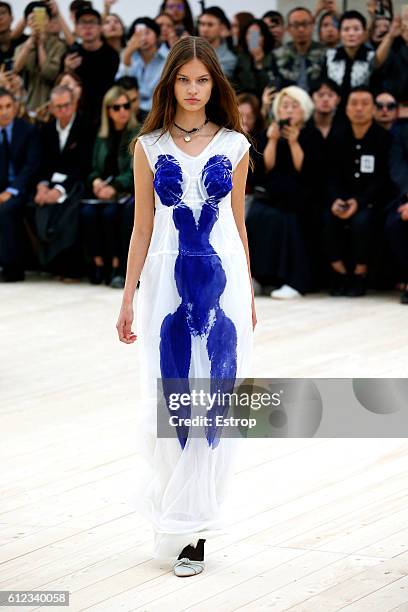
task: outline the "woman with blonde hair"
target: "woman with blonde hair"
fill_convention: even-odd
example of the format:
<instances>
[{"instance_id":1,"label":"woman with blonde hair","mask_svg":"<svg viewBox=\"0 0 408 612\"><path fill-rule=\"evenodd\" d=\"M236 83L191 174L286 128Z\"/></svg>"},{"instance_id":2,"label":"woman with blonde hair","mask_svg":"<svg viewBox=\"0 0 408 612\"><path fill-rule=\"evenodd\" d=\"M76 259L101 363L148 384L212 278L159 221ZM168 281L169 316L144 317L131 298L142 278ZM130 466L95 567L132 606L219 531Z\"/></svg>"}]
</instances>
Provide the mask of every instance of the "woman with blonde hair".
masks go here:
<instances>
[{"instance_id":1,"label":"woman with blonde hair","mask_svg":"<svg viewBox=\"0 0 408 612\"><path fill-rule=\"evenodd\" d=\"M154 557L172 560L175 576L191 576L204 571L204 536L229 524L225 506L237 440L227 437L223 422L230 406L221 399L211 404L194 402L192 398L204 391L222 398L234 388L236 379L249 375L253 331L256 319L249 267L249 259L244 218L244 196L250 145L242 129L236 96L222 70L213 47L203 38L191 36L180 39L171 49L154 95L152 109L136 142L134 156L136 203L135 223L130 244L126 282L117 328L120 341L131 345L137 338L141 350L140 369L143 402L139 407L139 450L146 460L145 468L141 471L137 499L138 509L152 524L155 537ZM133 331L133 299L140 276L140 287L137 298L137 329ZM181 393L184 399L182 405L176 405ZM164 435L158 435L161 426L165 428ZM156 394L158 381L162 392Z\"/></svg>"},{"instance_id":2,"label":"woman with blonde hair","mask_svg":"<svg viewBox=\"0 0 408 612\"><path fill-rule=\"evenodd\" d=\"M130 238L133 212L133 204L131 196L133 192L133 175L128 153L129 144L138 132L139 127L131 110L131 102L125 90L117 85L108 90L103 99L100 129L93 150L92 172L88 178L90 197L82 205L81 216L87 252L92 261L91 265L90 280L92 284L100 284L104 281L112 287L121 288L124 284L124 273L126 265L126 254Z\"/></svg>"},{"instance_id":3,"label":"woman with blonde hair","mask_svg":"<svg viewBox=\"0 0 408 612\"><path fill-rule=\"evenodd\" d=\"M260 293L267 286L274 285L281 286L270 293L272 298L287 299L299 297L309 289L311 281L311 271L305 240L304 223L310 213L309 204L309 192L315 176L313 161L318 152L314 150L318 131L311 127L306 129L305 125L312 114L314 106L310 96L302 89L296 86L290 86L281 90L273 101L273 110L275 119L259 140L259 150L263 152L263 157L255 174L256 187L252 204L246 221L252 268L252 275L257 282L256 288Z\"/></svg>"}]
</instances>

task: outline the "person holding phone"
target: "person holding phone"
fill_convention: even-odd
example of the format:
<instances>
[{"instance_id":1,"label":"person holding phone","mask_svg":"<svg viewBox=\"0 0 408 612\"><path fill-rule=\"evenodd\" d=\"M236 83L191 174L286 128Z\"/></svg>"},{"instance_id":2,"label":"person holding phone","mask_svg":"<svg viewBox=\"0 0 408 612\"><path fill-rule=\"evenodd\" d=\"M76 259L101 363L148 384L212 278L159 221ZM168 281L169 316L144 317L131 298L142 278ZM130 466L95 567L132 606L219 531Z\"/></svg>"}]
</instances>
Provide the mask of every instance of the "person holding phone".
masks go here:
<instances>
[{"instance_id":1,"label":"person holding phone","mask_svg":"<svg viewBox=\"0 0 408 612\"><path fill-rule=\"evenodd\" d=\"M258 143L259 150L263 152L263 157L259 162L254 174L255 189L254 196L246 221L251 259L251 269L258 291L267 293L274 299L290 299L299 298L310 289L312 280L309 254L306 247L304 226L305 218L310 214L309 209L311 185L314 189L313 195L316 199L318 187L319 149L316 145L317 134L315 129L306 130L304 126L313 113L314 106L307 92L296 86L290 86L281 90L274 99L273 108L275 119L270 125ZM269 287L276 286L272 293Z\"/></svg>"},{"instance_id":2,"label":"person holding phone","mask_svg":"<svg viewBox=\"0 0 408 612\"><path fill-rule=\"evenodd\" d=\"M168 51L162 46L160 46L160 26L152 19L148 17L140 17L133 22L129 28L127 44L123 52L121 62L116 76L116 80L124 76L130 76L136 78L139 85L139 117L142 122L151 109L153 92L160 78Z\"/></svg>"},{"instance_id":3,"label":"person holding phone","mask_svg":"<svg viewBox=\"0 0 408 612\"><path fill-rule=\"evenodd\" d=\"M238 60L234 75L234 81L235 87L238 93L245 92L255 94L260 100L265 88L270 84L270 76L272 69L272 59L271 52L274 47L274 39L268 27L264 21L260 19L253 19L244 29L241 36L240 46L242 50L238 55Z\"/></svg>"},{"instance_id":4,"label":"person holding phone","mask_svg":"<svg viewBox=\"0 0 408 612\"><path fill-rule=\"evenodd\" d=\"M28 39L21 45L16 48L14 56L14 71L22 76L26 82L27 94L26 108L34 114L38 108L48 101L50 92L59 73L62 59L66 49L65 43L56 36L49 34L48 27L51 16L51 10L47 2L29 2L24 11L24 16L31 33Z\"/></svg>"}]
</instances>

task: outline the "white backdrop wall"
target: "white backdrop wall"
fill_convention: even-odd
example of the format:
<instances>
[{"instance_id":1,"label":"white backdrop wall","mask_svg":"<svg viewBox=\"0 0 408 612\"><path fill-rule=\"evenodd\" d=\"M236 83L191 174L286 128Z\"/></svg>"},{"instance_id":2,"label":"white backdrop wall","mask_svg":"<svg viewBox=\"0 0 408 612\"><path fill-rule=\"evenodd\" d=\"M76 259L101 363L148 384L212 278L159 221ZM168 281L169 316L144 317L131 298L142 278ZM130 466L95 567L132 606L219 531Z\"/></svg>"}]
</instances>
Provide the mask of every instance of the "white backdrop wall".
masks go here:
<instances>
[{"instance_id":1,"label":"white backdrop wall","mask_svg":"<svg viewBox=\"0 0 408 612\"><path fill-rule=\"evenodd\" d=\"M134 18L141 16L146 16L155 17L161 4L161 0L151 0L144 2L140 0L119 0L112 10L120 15L128 26ZM274 9L277 5L277 0L245 0L206 0L206 7L215 5L220 6L226 13L230 17L237 12L241 11L248 10L259 16L268 10ZM21 16L25 6L28 4L28 0L7 0L11 3L15 17ZM195 16L199 14L201 10L198 0L190 0L190 5ZM70 0L59 0L59 5L66 15ZM94 0L93 5L97 10L101 10L103 4L102 0Z\"/></svg>"}]
</instances>

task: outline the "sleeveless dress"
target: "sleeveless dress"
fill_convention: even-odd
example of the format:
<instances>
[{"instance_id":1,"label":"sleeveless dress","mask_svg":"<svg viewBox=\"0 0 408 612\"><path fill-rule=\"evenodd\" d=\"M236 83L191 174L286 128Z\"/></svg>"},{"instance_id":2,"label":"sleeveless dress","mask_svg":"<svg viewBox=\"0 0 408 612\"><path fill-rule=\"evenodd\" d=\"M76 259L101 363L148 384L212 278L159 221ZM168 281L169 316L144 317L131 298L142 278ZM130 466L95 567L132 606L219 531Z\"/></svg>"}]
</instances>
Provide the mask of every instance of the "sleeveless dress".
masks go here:
<instances>
[{"instance_id":1,"label":"sleeveless dress","mask_svg":"<svg viewBox=\"0 0 408 612\"><path fill-rule=\"evenodd\" d=\"M153 558L174 560L185 546L228 525L228 492L239 440L223 437L218 427L203 427L202 437L190 437L188 427L177 427L177 434L172 438L157 437L157 379L179 381L183 391L191 391L189 381L206 378L209 382L248 377L252 354L252 294L244 248L237 229L231 206L233 172L250 145L243 134L221 127L205 149L197 156L188 155L176 145L168 131L160 137L160 130L139 137L154 176L155 215L151 240L140 278L135 317L139 348L139 370L141 385L141 402L138 409L137 448L146 461L144 469L139 473L134 492L137 510L152 524L154 532ZM184 409L184 416L194 416L193 406ZM163 386L167 401L171 389Z\"/></svg>"}]
</instances>

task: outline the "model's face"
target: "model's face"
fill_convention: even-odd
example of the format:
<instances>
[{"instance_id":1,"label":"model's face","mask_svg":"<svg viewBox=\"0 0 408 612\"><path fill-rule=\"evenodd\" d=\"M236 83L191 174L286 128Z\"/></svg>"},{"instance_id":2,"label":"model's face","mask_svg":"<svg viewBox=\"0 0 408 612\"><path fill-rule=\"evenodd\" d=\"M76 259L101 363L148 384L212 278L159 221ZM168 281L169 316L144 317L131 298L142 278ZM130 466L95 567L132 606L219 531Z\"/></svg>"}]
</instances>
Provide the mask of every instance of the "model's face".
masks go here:
<instances>
[{"instance_id":1,"label":"model's face","mask_svg":"<svg viewBox=\"0 0 408 612\"><path fill-rule=\"evenodd\" d=\"M352 123L359 125L368 123L372 120L374 112L374 104L372 95L368 92L354 92L349 95L346 107L346 115Z\"/></svg>"},{"instance_id":2,"label":"model's face","mask_svg":"<svg viewBox=\"0 0 408 612\"><path fill-rule=\"evenodd\" d=\"M277 20L272 19L266 16L263 20L272 34L274 38L279 44L282 43L285 31L285 28L283 23Z\"/></svg>"},{"instance_id":3,"label":"model's face","mask_svg":"<svg viewBox=\"0 0 408 612\"><path fill-rule=\"evenodd\" d=\"M216 41L221 38L223 29L220 20L214 16L205 14L200 17L198 23L198 28L199 36L207 40L210 44Z\"/></svg>"},{"instance_id":4,"label":"model's face","mask_svg":"<svg viewBox=\"0 0 408 612\"><path fill-rule=\"evenodd\" d=\"M51 101L50 110L54 117L58 120L60 124L63 128L67 126L71 119L74 113L75 109L75 104L73 98L73 96L68 93L64 93L62 94L56 94L52 96Z\"/></svg>"},{"instance_id":5,"label":"model's face","mask_svg":"<svg viewBox=\"0 0 408 612\"><path fill-rule=\"evenodd\" d=\"M300 103L296 100L285 94L280 102L278 114L279 116L279 120L291 119L290 120L291 125L300 125L304 120L304 114Z\"/></svg>"},{"instance_id":6,"label":"model's face","mask_svg":"<svg viewBox=\"0 0 408 612\"><path fill-rule=\"evenodd\" d=\"M256 121L256 117L251 105L248 103L241 103L238 107L239 112L241 117L242 125L246 133L250 133L253 131Z\"/></svg>"},{"instance_id":7,"label":"model's face","mask_svg":"<svg viewBox=\"0 0 408 612\"><path fill-rule=\"evenodd\" d=\"M120 37L124 35L122 23L116 15L108 15L104 20L102 28L102 32L105 38Z\"/></svg>"},{"instance_id":8,"label":"model's face","mask_svg":"<svg viewBox=\"0 0 408 612\"><path fill-rule=\"evenodd\" d=\"M116 99L108 108L108 113L109 117L112 121L116 129L123 129L127 124L130 118L131 110L131 105L129 99L123 95Z\"/></svg>"},{"instance_id":9,"label":"model's face","mask_svg":"<svg viewBox=\"0 0 408 612\"><path fill-rule=\"evenodd\" d=\"M387 93L381 93L376 97L375 102L375 107L374 116L375 120L379 123L389 123L394 122L397 118L398 110L398 106L395 99L391 94Z\"/></svg>"},{"instance_id":10,"label":"model's face","mask_svg":"<svg viewBox=\"0 0 408 612\"><path fill-rule=\"evenodd\" d=\"M7 95L3 95L5 96L0 97L0 127L5 127L11 123L14 119L16 115L17 111L17 105L12 98Z\"/></svg>"},{"instance_id":11,"label":"model's face","mask_svg":"<svg viewBox=\"0 0 408 612\"><path fill-rule=\"evenodd\" d=\"M183 109L189 111L196 111L205 107L210 98L213 85L213 80L208 69L203 62L195 58L182 66L177 73L174 88L174 94L178 105Z\"/></svg>"},{"instance_id":12,"label":"model's face","mask_svg":"<svg viewBox=\"0 0 408 612\"><path fill-rule=\"evenodd\" d=\"M331 114L337 107L339 103L340 99L338 95L335 92L325 85L322 85L319 90L314 93L312 97L314 102L316 111L326 114Z\"/></svg>"},{"instance_id":13,"label":"model's face","mask_svg":"<svg viewBox=\"0 0 408 612\"><path fill-rule=\"evenodd\" d=\"M311 42L313 34L314 22L311 16L307 11L301 10L296 10L290 16L288 26L288 31L290 35L295 43L303 44Z\"/></svg>"},{"instance_id":14,"label":"model's face","mask_svg":"<svg viewBox=\"0 0 408 612\"><path fill-rule=\"evenodd\" d=\"M363 26L361 22L357 19L346 19L341 26L340 33L341 43L347 48L355 48L360 46L364 42L366 35L366 31Z\"/></svg>"},{"instance_id":15,"label":"model's face","mask_svg":"<svg viewBox=\"0 0 408 612\"><path fill-rule=\"evenodd\" d=\"M339 30L336 24L335 20L331 15L327 15L322 21L320 28L320 41L324 44L333 46L339 42L340 36Z\"/></svg>"}]
</instances>

